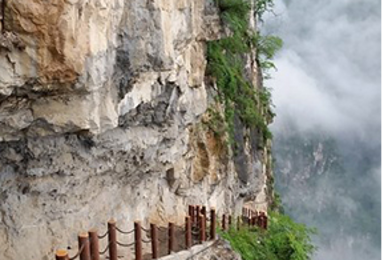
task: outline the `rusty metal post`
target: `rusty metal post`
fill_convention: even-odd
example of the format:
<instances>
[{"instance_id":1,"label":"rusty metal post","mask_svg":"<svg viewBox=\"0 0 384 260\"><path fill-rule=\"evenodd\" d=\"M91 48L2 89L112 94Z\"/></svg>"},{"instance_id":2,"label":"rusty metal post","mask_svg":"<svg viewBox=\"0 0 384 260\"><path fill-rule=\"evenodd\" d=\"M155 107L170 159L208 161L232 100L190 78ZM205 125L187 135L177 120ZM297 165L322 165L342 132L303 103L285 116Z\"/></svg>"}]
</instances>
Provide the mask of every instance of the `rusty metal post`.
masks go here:
<instances>
[{"instance_id":1,"label":"rusty metal post","mask_svg":"<svg viewBox=\"0 0 384 260\"><path fill-rule=\"evenodd\" d=\"M193 213L194 209L192 205L189 205L188 208L188 215L192 217L194 214Z\"/></svg>"},{"instance_id":2,"label":"rusty metal post","mask_svg":"<svg viewBox=\"0 0 384 260\"><path fill-rule=\"evenodd\" d=\"M216 217L215 208L211 208L210 213L210 222L211 220L210 227L210 240L214 240L216 237Z\"/></svg>"},{"instance_id":3,"label":"rusty metal post","mask_svg":"<svg viewBox=\"0 0 384 260\"><path fill-rule=\"evenodd\" d=\"M196 221L197 227L199 224L200 210L200 205L196 205Z\"/></svg>"},{"instance_id":4,"label":"rusty metal post","mask_svg":"<svg viewBox=\"0 0 384 260\"><path fill-rule=\"evenodd\" d=\"M263 229L267 229L267 224L268 226L267 221L268 221L267 218L266 214L264 212L260 212L259 220L260 218L258 225L259 223L259 227Z\"/></svg>"},{"instance_id":5,"label":"rusty metal post","mask_svg":"<svg viewBox=\"0 0 384 260\"><path fill-rule=\"evenodd\" d=\"M91 260L90 247L89 237L87 232L80 232L78 236L78 246L80 253L80 260Z\"/></svg>"},{"instance_id":6,"label":"rusty metal post","mask_svg":"<svg viewBox=\"0 0 384 260\"><path fill-rule=\"evenodd\" d=\"M262 228L263 224L263 212L260 212L260 213L257 219L257 226L260 228Z\"/></svg>"},{"instance_id":7,"label":"rusty metal post","mask_svg":"<svg viewBox=\"0 0 384 260\"><path fill-rule=\"evenodd\" d=\"M202 206L201 210L201 214L204 216L205 222L205 226L207 226L207 217L206 206Z\"/></svg>"},{"instance_id":8,"label":"rusty metal post","mask_svg":"<svg viewBox=\"0 0 384 260\"><path fill-rule=\"evenodd\" d=\"M199 223L200 241L200 243L202 243L206 241L206 228L205 223L206 223L204 215L200 214L199 221L200 219Z\"/></svg>"},{"instance_id":9,"label":"rusty metal post","mask_svg":"<svg viewBox=\"0 0 384 260\"><path fill-rule=\"evenodd\" d=\"M152 259L157 259L158 257L158 232L157 225L155 224L150 224L151 241L152 251Z\"/></svg>"},{"instance_id":10,"label":"rusty metal post","mask_svg":"<svg viewBox=\"0 0 384 260\"><path fill-rule=\"evenodd\" d=\"M135 246L135 260L142 260L142 245L141 222L139 221L135 221L134 224L134 228Z\"/></svg>"},{"instance_id":11,"label":"rusty metal post","mask_svg":"<svg viewBox=\"0 0 384 260\"><path fill-rule=\"evenodd\" d=\"M259 213L260 212L256 211L255 214L253 222L254 222L253 225L256 226L258 225L258 219Z\"/></svg>"},{"instance_id":12,"label":"rusty metal post","mask_svg":"<svg viewBox=\"0 0 384 260\"><path fill-rule=\"evenodd\" d=\"M195 206L194 205L190 206L192 207L191 212L191 218L192 226L194 226L195 222L195 218L196 220L195 215Z\"/></svg>"},{"instance_id":13,"label":"rusty metal post","mask_svg":"<svg viewBox=\"0 0 384 260\"><path fill-rule=\"evenodd\" d=\"M185 219L185 239L186 247L187 249L191 248L192 244L192 232L191 221L191 217L189 216L188 215Z\"/></svg>"},{"instance_id":14,"label":"rusty metal post","mask_svg":"<svg viewBox=\"0 0 384 260\"><path fill-rule=\"evenodd\" d=\"M60 249L56 251L55 255L55 259L58 260L67 260L69 259L68 254L68 252L66 250Z\"/></svg>"},{"instance_id":15,"label":"rusty metal post","mask_svg":"<svg viewBox=\"0 0 384 260\"><path fill-rule=\"evenodd\" d=\"M264 224L264 229L266 229L267 231L268 227L268 217L269 216L265 215Z\"/></svg>"},{"instance_id":16,"label":"rusty metal post","mask_svg":"<svg viewBox=\"0 0 384 260\"><path fill-rule=\"evenodd\" d=\"M241 222L241 218L239 215L237 218L237 230L240 230Z\"/></svg>"},{"instance_id":17,"label":"rusty metal post","mask_svg":"<svg viewBox=\"0 0 384 260\"><path fill-rule=\"evenodd\" d=\"M109 254L109 259L112 260L116 260L118 259L117 252L117 238L116 225L116 221L113 219L112 219L108 221L108 230Z\"/></svg>"},{"instance_id":18,"label":"rusty metal post","mask_svg":"<svg viewBox=\"0 0 384 260\"><path fill-rule=\"evenodd\" d=\"M259 214L257 218L256 223L258 227L261 227L261 220L262 222L261 218L261 214Z\"/></svg>"},{"instance_id":19,"label":"rusty metal post","mask_svg":"<svg viewBox=\"0 0 384 260\"><path fill-rule=\"evenodd\" d=\"M100 260L99 249L99 241L97 229L92 229L87 233L89 233L90 243L91 259L94 260Z\"/></svg>"},{"instance_id":20,"label":"rusty metal post","mask_svg":"<svg viewBox=\"0 0 384 260\"><path fill-rule=\"evenodd\" d=\"M226 221L226 216L224 213L222 216L222 229L224 232L227 228Z\"/></svg>"},{"instance_id":21,"label":"rusty metal post","mask_svg":"<svg viewBox=\"0 0 384 260\"><path fill-rule=\"evenodd\" d=\"M251 220L251 226L255 226L257 221L257 217L255 216L253 216Z\"/></svg>"},{"instance_id":22,"label":"rusty metal post","mask_svg":"<svg viewBox=\"0 0 384 260\"><path fill-rule=\"evenodd\" d=\"M168 240L169 238L168 247L168 253L170 254L175 251L175 232L174 223L170 222L169 221L168 234Z\"/></svg>"},{"instance_id":23,"label":"rusty metal post","mask_svg":"<svg viewBox=\"0 0 384 260\"><path fill-rule=\"evenodd\" d=\"M0 0L0 31L1 33L5 33L5 14L6 4L6 0L2 0L1 2Z\"/></svg>"},{"instance_id":24,"label":"rusty metal post","mask_svg":"<svg viewBox=\"0 0 384 260\"><path fill-rule=\"evenodd\" d=\"M230 214L228 217L228 224L229 230L231 228L232 224L232 217Z\"/></svg>"},{"instance_id":25,"label":"rusty metal post","mask_svg":"<svg viewBox=\"0 0 384 260\"><path fill-rule=\"evenodd\" d=\"M202 206L201 213L203 215L206 217L207 216L206 212L207 214L206 210L206 206Z\"/></svg>"}]
</instances>

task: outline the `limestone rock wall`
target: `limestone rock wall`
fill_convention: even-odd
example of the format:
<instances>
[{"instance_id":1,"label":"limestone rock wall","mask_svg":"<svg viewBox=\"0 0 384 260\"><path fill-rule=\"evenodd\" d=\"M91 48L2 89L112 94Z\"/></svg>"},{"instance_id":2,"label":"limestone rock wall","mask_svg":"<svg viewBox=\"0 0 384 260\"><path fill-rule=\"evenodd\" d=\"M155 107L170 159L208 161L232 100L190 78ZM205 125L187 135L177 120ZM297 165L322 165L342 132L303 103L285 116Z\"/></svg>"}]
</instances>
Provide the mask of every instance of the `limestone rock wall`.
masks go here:
<instances>
[{"instance_id":1,"label":"limestone rock wall","mask_svg":"<svg viewBox=\"0 0 384 260\"><path fill-rule=\"evenodd\" d=\"M115 217L119 225L131 229L133 220L155 221L162 225L169 220L182 222L188 203L214 206L221 212L225 210L235 212L241 209L243 202L261 200L259 207L266 209L266 185L267 181L265 148L254 148L249 139L245 139L241 158L237 162L242 168L236 167L231 152L202 127L200 121L209 104L209 86L205 79L205 42L223 37L217 10L210 0L27 0L0 0L0 228L0 260L51 260L54 250L60 247L75 247L77 232L95 226L105 231L105 223L111 217ZM256 65L252 63L250 69L257 73ZM239 179L239 172L247 177Z\"/></svg>"}]
</instances>

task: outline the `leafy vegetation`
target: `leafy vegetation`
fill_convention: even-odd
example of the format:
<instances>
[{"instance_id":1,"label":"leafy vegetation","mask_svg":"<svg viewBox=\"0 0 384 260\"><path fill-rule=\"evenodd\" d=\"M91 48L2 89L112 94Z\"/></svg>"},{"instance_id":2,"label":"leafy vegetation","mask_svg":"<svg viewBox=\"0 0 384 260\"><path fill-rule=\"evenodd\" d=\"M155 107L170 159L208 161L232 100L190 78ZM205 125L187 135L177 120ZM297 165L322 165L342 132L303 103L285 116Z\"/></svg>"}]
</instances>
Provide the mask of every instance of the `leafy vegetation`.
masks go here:
<instances>
[{"instance_id":1,"label":"leafy vegetation","mask_svg":"<svg viewBox=\"0 0 384 260\"><path fill-rule=\"evenodd\" d=\"M234 131L234 118L235 114L239 115L240 119L246 127L260 129L264 140L271 138L273 137L268 129L263 110L268 113L267 118L273 118L274 114L270 109L271 97L269 90L264 87L257 89L252 83L244 70L245 58L246 53L253 56L261 69L264 73L275 66L270 62L276 52L282 45L282 41L278 37L272 36L261 36L259 32L255 32L249 28L249 22L251 7L250 1L246 0L216 0L216 4L218 5L223 23L230 29L231 33L229 37L208 43L207 50L207 58L208 62L207 73L214 78L216 82L219 102L224 105L225 109L224 115L230 137L233 137ZM259 18L272 4L272 0L259 0L255 1L256 13Z\"/></svg>"},{"instance_id":2,"label":"leafy vegetation","mask_svg":"<svg viewBox=\"0 0 384 260\"><path fill-rule=\"evenodd\" d=\"M215 136L215 137L219 137L224 135L226 130L225 122L223 117L221 113L213 106L212 106L207 109L208 120L203 120L203 125L207 127Z\"/></svg>"},{"instance_id":3,"label":"leafy vegetation","mask_svg":"<svg viewBox=\"0 0 384 260\"><path fill-rule=\"evenodd\" d=\"M273 198L272 202L270 206L273 211L278 212L282 214L285 212L283 207L281 197L279 193L274 190L273 193Z\"/></svg>"},{"instance_id":4,"label":"leafy vegetation","mask_svg":"<svg viewBox=\"0 0 384 260\"><path fill-rule=\"evenodd\" d=\"M258 228L242 228L239 230L232 228L226 232L221 232L222 237L230 242L231 245L234 250L241 254L242 260L309 260L316 248L312 245L310 237L316 230L311 229L302 224L295 223L288 216L272 212L269 216L269 223L268 230L265 231Z\"/></svg>"}]
</instances>

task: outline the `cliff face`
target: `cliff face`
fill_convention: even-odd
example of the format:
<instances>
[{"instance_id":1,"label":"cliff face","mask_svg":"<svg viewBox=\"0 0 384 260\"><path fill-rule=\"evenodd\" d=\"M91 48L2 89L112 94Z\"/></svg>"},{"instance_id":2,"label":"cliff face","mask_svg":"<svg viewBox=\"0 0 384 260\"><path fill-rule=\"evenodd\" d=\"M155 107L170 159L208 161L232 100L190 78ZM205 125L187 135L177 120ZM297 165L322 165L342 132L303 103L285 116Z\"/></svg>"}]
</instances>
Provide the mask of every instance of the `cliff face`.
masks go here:
<instances>
[{"instance_id":1,"label":"cliff face","mask_svg":"<svg viewBox=\"0 0 384 260\"><path fill-rule=\"evenodd\" d=\"M266 210L268 202L269 153L266 145L254 144L252 134L239 125L236 130L236 141L241 144L234 161L231 150L221 138L217 138L202 124L211 99L211 83L205 77L205 42L223 37L223 29L213 1L197 0L92 0L44 1L0 0L1 18L0 57L0 259L50 259L55 248L75 245L77 232L95 226L102 228L107 219L113 216L123 225L130 227L135 219L165 223L169 220L182 221L187 204L204 204L217 207L218 212L231 209L233 213L239 211L244 202L252 202L260 209ZM250 62L245 67L253 72L255 85L260 86L256 62Z\"/></svg>"}]
</instances>

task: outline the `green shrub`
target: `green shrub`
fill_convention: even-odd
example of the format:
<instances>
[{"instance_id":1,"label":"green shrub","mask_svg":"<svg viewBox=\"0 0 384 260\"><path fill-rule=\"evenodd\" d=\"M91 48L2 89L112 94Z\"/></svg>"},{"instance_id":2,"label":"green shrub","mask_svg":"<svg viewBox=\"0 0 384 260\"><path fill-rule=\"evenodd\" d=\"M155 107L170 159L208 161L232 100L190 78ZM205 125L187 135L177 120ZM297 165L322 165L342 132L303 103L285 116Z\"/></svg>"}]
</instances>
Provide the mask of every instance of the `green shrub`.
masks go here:
<instances>
[{"instance_id":1,"label":"green shrub","mask_svg":"<svg viewBox=\"0 0 384 260\"><path fill-rule=\"evenodd\" d=\"M256 0L255 3L255 11L257 16L260 21L262 21L262 16L265 12L270 11L271 11L274 5L273 0Z\"/></svg>"},{"instance_id":2,"label":"green shrub","mask_svg":"<svg viewBox=\"0 0 384 260\"><path fill-rule=\"evenodd\" d=\"M264 231L257 228L250 228L244 227L239 230L232 228L227 232L220 232L223 238L229 241L233 249L239 253L243 260L308 260L315 250L310 237L316 231L302 224L294 223L288 216L275 213L271 213L269 217L269 223L268 230Z\"/></svg>"},{"instance_id":3,"label":"green shrub","mask_svg":"<svg viewBox=\"0 0 384 260\"><path fill-rule=\"evenodd\" d=\"M272 138L272 135L267 126L268 122L275 116L270 106L271 102L269 89L263 87L259 91L244 75L244 58L246 54L250 54L252 50L256 51L257 61L263 72L275 67L271 61L276 51L282 46L282 42L278 37L272 36L263 37L259 33L249 29L248 25L251 8L249 0L215 0L220 10L222 22L228 26L232 33L229 37L215 41L209 42L207 48L207 74L214 78L216 81L219 100L225 107L225 118L230 139L231 140L234 134L234 116L236 112L246 127L259 129L263 136L263 140ZM256 0L256 9L259 16L265 11L272 1L266 0ZM267 117L262 113L267 113Z\"/></svg>"}]
</instances>

